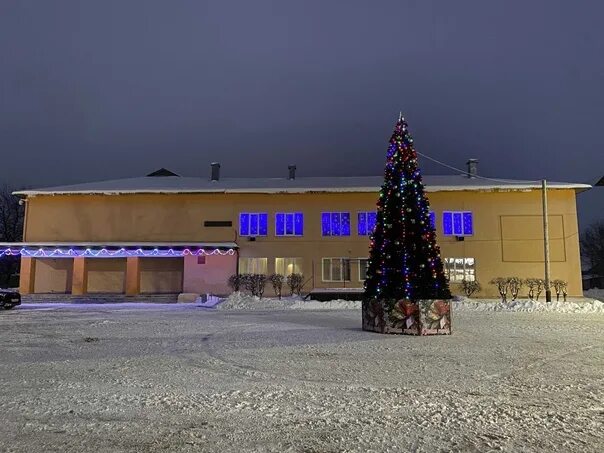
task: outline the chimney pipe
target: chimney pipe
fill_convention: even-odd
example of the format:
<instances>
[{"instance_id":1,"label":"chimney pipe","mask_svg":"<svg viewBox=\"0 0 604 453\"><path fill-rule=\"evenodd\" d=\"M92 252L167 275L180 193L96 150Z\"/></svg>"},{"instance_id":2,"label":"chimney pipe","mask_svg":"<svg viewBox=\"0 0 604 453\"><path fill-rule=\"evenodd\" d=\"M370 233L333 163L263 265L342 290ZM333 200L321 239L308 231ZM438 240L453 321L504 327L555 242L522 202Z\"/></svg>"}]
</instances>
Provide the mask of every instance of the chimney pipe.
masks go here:
<instances>
[{"instance_id":1,"label":"chimney pipe","mask_svg":"<svg viewBox=\"0 0 604 453\"><path fill-rule=\"evenodd\" d=\"M296 166L297 165L290 165L288 166L289 174L289 180L295 180Z\"/></svg>"},{"instance_id":2,"label":"chimney pipe","mask_svg":"<svg viewBox=\"0 0 604 453\"><path fill-rule=\"evenodd\" d=\"M467 177L470 178L475 178L477 175L477 168L478 160L473 158L472 158L467 161Z\"/></svg>"},{"instance_id":3,"label":"chimney pipe","mask_svg":"<svg viewBox=\"0 0 604 453\"><path fill-rule=\"evenodd\" d=\"M211 163L211 181L216 182L214 181L219 181L220 177L220 163L216 162L212 162L214 163Z\"/></svg>"}]
</instances>

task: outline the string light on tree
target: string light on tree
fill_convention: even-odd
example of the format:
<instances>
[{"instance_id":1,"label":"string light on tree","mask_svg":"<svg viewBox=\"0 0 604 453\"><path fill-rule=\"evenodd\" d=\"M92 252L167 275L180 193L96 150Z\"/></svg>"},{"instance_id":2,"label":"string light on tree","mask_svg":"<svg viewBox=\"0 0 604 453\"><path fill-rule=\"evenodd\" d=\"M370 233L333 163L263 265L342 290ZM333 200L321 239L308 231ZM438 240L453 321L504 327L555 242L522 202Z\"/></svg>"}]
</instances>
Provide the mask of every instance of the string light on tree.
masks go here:
<instances>
[{"instance_id":1,"label":"string light on tree","mask_svg":"<svg viewBox=\"0 0 604 453\"><path fill-rule=\"evenodd\" d=\"M365 285L365 299L370 300L378 298L396 300L404 299L412 301L423 299L447 299L451 297L435 237L435 231L430 218L429 203L425 196L423 184L413 140L409 132L407 123L401 115L397 122L388 146L384 183L380 191L377 207L377 215L376 226L370 240L370 254Z\"/></svg>"}]
</instances>

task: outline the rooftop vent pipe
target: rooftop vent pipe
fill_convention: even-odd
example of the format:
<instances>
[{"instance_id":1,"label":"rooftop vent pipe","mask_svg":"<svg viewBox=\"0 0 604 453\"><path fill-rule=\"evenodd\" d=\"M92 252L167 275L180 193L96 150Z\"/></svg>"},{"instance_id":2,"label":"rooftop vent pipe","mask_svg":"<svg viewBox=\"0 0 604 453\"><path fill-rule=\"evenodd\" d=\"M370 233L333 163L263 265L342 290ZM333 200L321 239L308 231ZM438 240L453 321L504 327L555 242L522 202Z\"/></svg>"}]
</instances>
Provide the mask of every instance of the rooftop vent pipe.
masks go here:
<instances>
[{"instance_id":1,"label":"rooftop vent pipe","mask_svg":"<svg viewBox=\"0 0 604 453\"><path fill-rule=\"evenodd\" d=\"M290 165L288 166L289 174L289 180L295 180L296 172L296 165Z\"/></svg>"},{"instance_id":2,"label":"rooftop vent pipe","mask_svg":"<svg viewBox=\"0 0 604 453\"><path fill-rule=\"evenodd\" d=\"M212 162L214 163L211 163L211 181L216 182L214 181L219 181L220 177L220 163L216 162Z\"/></svg>"},{"instance_id":3,"label":"rooftop vent pipe","mask_svg":"<svg viewBox=\"0 0 604 453\"><path fill-rule=\"evenodd\" d=\"M475 178L477 175L477 168L478 160L473 158L467 161L467 177L470 178Z\"/></svg>"}]
</instances>

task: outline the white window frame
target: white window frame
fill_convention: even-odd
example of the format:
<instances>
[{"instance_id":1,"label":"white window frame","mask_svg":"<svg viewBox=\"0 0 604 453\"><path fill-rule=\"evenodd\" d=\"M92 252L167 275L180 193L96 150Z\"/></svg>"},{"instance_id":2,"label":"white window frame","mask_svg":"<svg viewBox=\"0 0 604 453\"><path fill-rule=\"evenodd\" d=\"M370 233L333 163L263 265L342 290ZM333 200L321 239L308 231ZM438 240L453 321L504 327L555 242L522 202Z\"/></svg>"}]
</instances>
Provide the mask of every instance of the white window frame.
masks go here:
<instances>
[{"instance_id":1,"label":"white window frame","mask_svg":"<svg viewBox=\"0 0 604 453\"><path fill-rule=\"evenodd\" d=\"M441 218L443 235L448 237L453 236L460 237L473 236L474 232L474 218L473 211L443 211ZM467 233L464 231L464 227L463 218L464 214L470 214L472 218L472 233ZM462 221L461 223L462 233L457 235L454 231L454 223L453 218L455 214L460 214L462 217ZM446 233L444 229L445 226L444 217L445 214L451 214L452 229L452 233ZM435 223L435 230L436 228L436 221Z\"/></svg>"},{"instance_id":2,"label":"white window frame","mask_svg":"<svg viewBox=\"0 0 604 453\"><path fill-rule=\"evenodd\" d=\"M267 212L253 212L241 211L238 218L239 226L239 236L244 237L263 237L268 236L268 232L269 216ZM250 233L251 229L251 220L249 216L253 215L267 215L267 230L266 234L259 234L261 233L253 234ZM248 214L248 234L241 234L241 214ZM259 231L260 229L259 216L258 221L257 230Z\"/></svg>"},{"instance_id":3,"label":"white window frame","mask_svg":"<svg viewBox=\"0 0 604 453\"><path fill-rule=\"evenodd\" d=\"M447 257L443 259L443 265L445 274L451 283L459 283L463 280L472 281L476 281L476 259L471 257ZM458 278L457 270L461 270L461 278ZM463 260L463 263L456 263L456 260ZM467 260L472 260L472 264L468 263ZM450 279L453 273L454 279Z\"/></svg>"},{"instance_id":4,"label":"white window frame","mask_svg":"<svg viewBox=\"0 0 604 453\"><path fill-rule=\"evenodd\" d=\"M275 273L285 276L289 275L285 271L289 264L293 264L294 272L292 273L296 273L295 270L296 266L299 270L299 273L302 273L303 263L304 261L302 257L275 257ZM279 272L277 262L277 260L283 260L283 273ZM293 260L293 262L287 262L287 260Z\"/></svg>"},{"instance_id":5,"label":"white window frame","mask_svg":"<svg viewBox=\"0 0 604 453\"><path fill-rule=\"evenodd\" d=\"M361 261L366 261L368 262L369 258L363 257L359 257L358 260L357 272L358 274L358 280L359 282L363 282L366 280L366 276L363 276L361 272ZM368 268L368 264L367 264L366 268Z\"/></svg>"},{"instance_id":6,"label":"white window frame","mask_svg":"<svg viewBox=\"0 0 604 453\"><path fill-rule=\"evenodd\" d=\"M302 237L304 234L295 234L295 214L301 214L304 223L304 213L299 211L296 212L279 212L275 213L275 236L280 237L287 236ZM284 234L277 234L277 216L284 215ZM292 235L286 232L286 220L287 216L292 216L292 224L294 227Z\"/></svg>"},{"instance_id":7,"label":"white window frame","mask_svg":"<svg viewBox=\"0 0 604 453\"><path fill-rule=\"evenodd\" d=\"M268 258L264 257L239 257L239 273L242 274L250 273L253 274L263 274L268 275ZM257 262L253 267L255 269L251 272L247 269L244 271L242 271L242 260L246 260L249 262ZM258 263L263 261L265 270L264 272L258 272ZM247 267L249 268L249 263Z\"/></svg>"},{"instance_id":8,"label":"white window frame","mask_svg":"<svg viewBox=\"0 0 604 453\"><path fill-rule=\"evenodd\" d=\"M350 258L346 257L323 257L321 261L322 265L321 268L321 276L323 282L350 282L351 280ZM332 260L340 260L341 270L342 268L342 278L337 280L333 280L333 269L331 264ZM325 279L325 266L326 260L330 260L329 263L329 275L330 279ZM348 262L348 279L344 279L344 262Z\"/></svg>"}]
</instances>

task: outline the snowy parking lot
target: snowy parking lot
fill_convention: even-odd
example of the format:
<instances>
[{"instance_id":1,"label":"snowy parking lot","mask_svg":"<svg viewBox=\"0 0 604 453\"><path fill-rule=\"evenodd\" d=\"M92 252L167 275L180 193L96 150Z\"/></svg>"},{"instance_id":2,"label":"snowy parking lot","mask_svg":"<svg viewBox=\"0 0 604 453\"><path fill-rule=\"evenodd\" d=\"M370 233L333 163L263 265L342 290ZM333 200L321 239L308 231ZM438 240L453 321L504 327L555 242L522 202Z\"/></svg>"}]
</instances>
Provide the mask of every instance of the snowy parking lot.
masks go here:
<instances>
[{"instance_id":1,"label":"snowy parking lot","mask_svg":"<svg viewBox=\"0 0 604 453\"><path fill-rule=\"evenodd\" d=\"M454 313L453 336L423 338L382 335L360 331L360 310L207 310L188 305L109 305L73 306L31 305L0 313L0 415L0 452L283 451L318 452L355 451L604 451L604 315L595 313L515 312L460 310Z\"/></svg>"}]
</instances>

